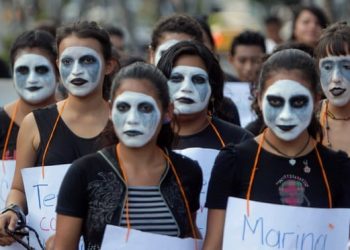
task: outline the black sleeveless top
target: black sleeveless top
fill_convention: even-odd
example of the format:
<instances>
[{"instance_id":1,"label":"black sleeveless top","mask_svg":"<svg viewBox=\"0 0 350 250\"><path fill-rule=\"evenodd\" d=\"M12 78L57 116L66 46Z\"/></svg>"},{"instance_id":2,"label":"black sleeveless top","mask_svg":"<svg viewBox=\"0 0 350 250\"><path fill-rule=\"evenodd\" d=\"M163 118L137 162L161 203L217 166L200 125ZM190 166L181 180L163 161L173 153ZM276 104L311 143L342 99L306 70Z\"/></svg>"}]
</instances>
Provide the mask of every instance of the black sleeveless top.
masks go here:
<instances>
[{"instance_id":1,"label":"black sleeveless top","mask_svg":"<svg viewBox=\"0 0 350 250\"><path fill-rule=\"evenodd\" d=\"M7 133L11 122L11 118L8 115L3 108L0 108L0 159L1 159L3 152ZM16 142L19 129L19 126L15 123L14 123L11 131L9 140L8 145L6 151L5 159L7 160L11 160L16 158Z\"/></svg>"},{"instance_id":2,"label":"black sleeveless top","mask_svg":"<svg viewBox=\"0 0 350 250\"><path fill-rule=\"evenodd\" d=\"M45 161L45 165L68 164L81 157L87 154L95 152L102 148L99 144L99 135L92 138L82 138L73 133L64 122L61 118L58 123L52 139L49 146ZM56 104L44 108L35 110L33 112L40 136L40 143L37 152L35 166L41 166L43 154L56 120L59 115ZM106 126L108 125L109 121Z\"/></svg>"}]
</instances>

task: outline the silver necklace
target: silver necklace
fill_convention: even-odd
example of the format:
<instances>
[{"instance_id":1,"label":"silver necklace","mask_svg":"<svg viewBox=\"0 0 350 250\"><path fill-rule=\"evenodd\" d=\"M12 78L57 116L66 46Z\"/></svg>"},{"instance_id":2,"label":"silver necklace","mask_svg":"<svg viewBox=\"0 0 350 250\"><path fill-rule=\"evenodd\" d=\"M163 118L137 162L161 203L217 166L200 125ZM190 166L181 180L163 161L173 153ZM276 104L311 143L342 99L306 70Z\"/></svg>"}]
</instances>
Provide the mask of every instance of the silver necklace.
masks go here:
<instances>
[{"instance_id":1,"label":"silver necklace","mask_svg":"<svg viewBox=\"0 0 350 250\"><path fill-rule=\"evenodd\" d=\"M305 144L299 152L293 156L288 155L281 151L276 147L268 140L265 138L266 143L273 149L280 154L288 158L289 158L289 164L293 166L296 164L296 160L295 158L302 154L304 152L308 145L310 141L310 136L309 134L307 142Z\"/></svg>"}]
</instances>

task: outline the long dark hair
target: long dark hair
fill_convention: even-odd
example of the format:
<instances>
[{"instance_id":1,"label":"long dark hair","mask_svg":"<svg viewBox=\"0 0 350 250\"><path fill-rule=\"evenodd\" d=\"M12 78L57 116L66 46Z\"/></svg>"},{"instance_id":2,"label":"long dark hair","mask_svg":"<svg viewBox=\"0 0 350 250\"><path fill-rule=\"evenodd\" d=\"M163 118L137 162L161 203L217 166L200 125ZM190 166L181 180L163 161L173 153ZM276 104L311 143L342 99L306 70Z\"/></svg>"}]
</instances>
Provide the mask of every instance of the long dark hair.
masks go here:
<instances>
[{"instance_id":1,"label":"long dark hair","mask_svg":"<svg viewBox=\"0 0 350 250\"><path fill-rule=\"evenodd\" d=\"M198 42L192 41L182 41L177 43L168 49L162 56L157 66L164 74L168 78L169 78L177 60L179 58L184 55L192 55L199 56L202 60L206 67L209 79L209 83L212 91L208 107L208 111L212 113L216 110L220 109L223 98L223 91L224 77L223 72L218 61L213 53L203 44Z\"/></svg>"},{"instance_id":2,"label":"long dark hair","mask_svg":"<svg viewBox=\"0 0 350 250\"><path fill-rule=\"evenodd\" d=\"M169 109L170 99L168 91L167 80L160 70L153 65L147 63L141 62L136 62L120 69L113 81L110 93L110 101L112 104L115 98L115 94L125 79L133 79L148 80L153 87L157 94L157 98L160 102L162 106L162 109L164 112ZM174 133L171 127L170 121L163 121L162 126L157 138L157 145L162 148L170 149L173 142L174 137ZM118 142L118 138L116 137L115 133L111 131L114 127L110 126L105 134L109 134L109 136L105 136L104 146L114 144Z\"/></svg>"},{"instance_id":3,"label":"long dark hair","mask_svg":"<svg viewBox=\"0 0 350 250\"><path fill-rule=\"evenodd\" d=\"M297 70L306 81L310 83L312 93L315 97L319 92L319 77L314 60L310 55L303 51L296 49L286 49L274 53L264 62L261 70L260 75L258 86L258 94L260 98L261 98L266 86L265 87L266 82L272 75L284 70L290 71L293 70ZM315 139L322 141L322 137L323 138L321 126L314 113L308 128L308 133Z\"/></svg>"},{"instance_id":4,"label":"long dark hair","mask_svg":"<svg viewBox=\"0 0 350 250\"><path fill-rule=\"evenodd\" d=\"M100 26L96 22L80 21L74 23L63 26L57 29L56 37L57 49L64 38L69 36L74 35L79 38L92 38L96 40L100 43L102 51L103 56L106 61L112 59L112 47L109 35L107 31ZM110 86L111 84L111 76L107 74L104 78L103 87L103 95L104 99L108 100Z\"/></svg>"},{"instance_id":5,"label":"long dark hair","mask_svg":"<svg viewBox=\"0 0 350 250\"><path fill-rule=\"evenodd\" d=\"M31 31L26 31L17 37L12 46L10 50L10 58L11 68L12 72L15 61L15 59L19 51L28 48L30 49L37 48L47 52L49 56L49 60L54 68L56 76L58 76L58 70L55 61L57 57L57 53L55 43L55 38L51 34L46 31L40 30L29 30Z\"/></svg>"}]
</instances>

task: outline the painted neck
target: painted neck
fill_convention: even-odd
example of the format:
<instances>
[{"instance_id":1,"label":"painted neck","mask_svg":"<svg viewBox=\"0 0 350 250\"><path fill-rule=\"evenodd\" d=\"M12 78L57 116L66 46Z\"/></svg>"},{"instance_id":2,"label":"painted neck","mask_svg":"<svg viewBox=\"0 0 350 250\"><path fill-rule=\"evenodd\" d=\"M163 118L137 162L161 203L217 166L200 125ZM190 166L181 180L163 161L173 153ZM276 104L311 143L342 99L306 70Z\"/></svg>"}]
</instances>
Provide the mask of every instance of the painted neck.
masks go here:
<instances>
[{"instance_id":1,"label":"painted neck","mask_svg":"<svg viewBox=\"0 0 350 250\"><path fill-rule=\"evenodd\" d=\"M209 125L207 115L207 109L206 109L202 111L194 114L182 115L177 115L177 118L178 126L175 125L175 131L181 136L186 136L195 134L201 131L207 127Z\"/></svg>"}]
</instances>

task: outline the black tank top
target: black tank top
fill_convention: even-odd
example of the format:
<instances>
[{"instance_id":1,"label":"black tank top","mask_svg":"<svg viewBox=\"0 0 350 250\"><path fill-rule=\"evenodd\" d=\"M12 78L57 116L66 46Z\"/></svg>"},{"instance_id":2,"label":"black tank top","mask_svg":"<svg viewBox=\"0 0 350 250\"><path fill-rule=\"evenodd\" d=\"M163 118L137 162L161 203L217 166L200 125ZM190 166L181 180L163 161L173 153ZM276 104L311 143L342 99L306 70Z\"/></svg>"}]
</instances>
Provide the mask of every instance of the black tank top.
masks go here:
<instances>
[{"instance_id":1,"label":"black tank top","mask_svg":"<svg viewBox=\"0 0 350 250\"><path fill-rule=\"evenodd\" d=\"M1 159L3 152L7 133L11 122L11 118L8 115L3 108L0 108L0 159ZM9 140L8 145L6 151L5 160L10 160L15 159L16 155L16 142L19 129L19 126L15 123L14 123L11 131Z\"/></svg>"},{"instance_id":2,"label":"black tank top","mask_svg":"<svg viewBox=\"0 0 350 250\"><path fill-rule=\"evenodd\" d=\"M101 148L100 144L98 139L100 135L92 138L82 138L73 133L64 122L61 118L58 123L49 147L45 160L45 165L69 164L78 158L87 154L95 152ZM38 109L33 112L40 135L40 143L37 152L37 156L35 166L41 166L44 151L58 115L57 105L55 104L45 108Z\"/></svg>"}]
</instances>

